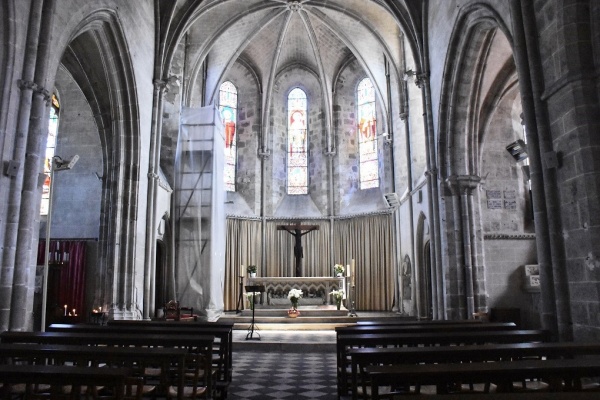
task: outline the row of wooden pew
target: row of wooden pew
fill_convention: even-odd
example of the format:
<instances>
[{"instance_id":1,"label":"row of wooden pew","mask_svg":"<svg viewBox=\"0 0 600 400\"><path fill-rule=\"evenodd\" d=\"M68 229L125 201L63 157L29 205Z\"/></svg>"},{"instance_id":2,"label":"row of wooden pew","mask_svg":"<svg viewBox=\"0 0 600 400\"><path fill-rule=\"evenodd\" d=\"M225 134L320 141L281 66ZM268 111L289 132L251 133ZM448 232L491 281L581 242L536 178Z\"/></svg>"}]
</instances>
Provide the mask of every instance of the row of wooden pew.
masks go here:
<instances>
[{"instance_id":1,"label":"row of wooden pew","mask_svg":"<svg viewBox=\"0 0 600 400\"><path fill-rule=\"evenodd\" d=\"M438 394L447 394L459 387L461 383L482 384L486 394L491 384L495 384L498 392L513 390L513 382L525 382L533 380L542 380L548 383L548 391L581 390L581 378L600 378L600 343L560 343L550 342L549 332L542 330L520 330L512 323L486 323L479 321L402 321L358 323L352 326L336 328L338 380L338 398L346 397L350 394L353 400L360 398L389 398L404 393L418 394L422 385L433 385ZM383 387L386 391L384 397L381 392Z\"/></svg>"},{"instance_id":2,"label":"row of wooden pew","mask_svg":"<svg viewBox=\"0 0 600 400\"><path fill-rule=\"evenodd\" d=\"M138 399L152 387L159 396L169 398L214 398L225 399L232 375L232 324L158 321L112 321L108 326L88 325L51 325L46 332L2 332L0 337L0 381L5 399L15 392L14 388L24 387L27 391L40 384L64 388L66 384L74 391L79 391L82 386L88 391L99 386L110 387L111 397L118 399ZM86 384L80 376L89 376L94 385ZM87 368L73 368L80 365ZM114 368L100 368L107 365Z\"/></svg>"}]
</instances>

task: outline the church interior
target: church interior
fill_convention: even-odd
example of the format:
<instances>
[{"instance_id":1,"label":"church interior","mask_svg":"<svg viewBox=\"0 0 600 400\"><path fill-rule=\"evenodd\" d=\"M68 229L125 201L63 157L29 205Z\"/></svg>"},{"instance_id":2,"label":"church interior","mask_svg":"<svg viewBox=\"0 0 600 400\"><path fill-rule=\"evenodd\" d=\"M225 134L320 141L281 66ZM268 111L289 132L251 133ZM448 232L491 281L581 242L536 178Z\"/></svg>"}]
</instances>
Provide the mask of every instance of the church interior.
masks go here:
<instances>
[{"instance_id":1,"label":"church interior","mask_svg":"<svg viewBox=\"0 0 600 400\"><path fill-rule=\"evenodd\" d=\"M163 319L165 305L172 299L210 323L237 312L245 285L266 285L263 308L289 309L288 290L302 288L299 308L335 304L331 291L342 290L343 312L384 313L422 321L470 320L494 311L517 310L521 329L545 329L560 341L596 341L600 339L600 219L600 121L600 2L592 0L142 0L7 0L0 3L0 161L0 331L38 331L57 321L89 322L99 314L103 321Z\"/></svg>"}]
</instances>

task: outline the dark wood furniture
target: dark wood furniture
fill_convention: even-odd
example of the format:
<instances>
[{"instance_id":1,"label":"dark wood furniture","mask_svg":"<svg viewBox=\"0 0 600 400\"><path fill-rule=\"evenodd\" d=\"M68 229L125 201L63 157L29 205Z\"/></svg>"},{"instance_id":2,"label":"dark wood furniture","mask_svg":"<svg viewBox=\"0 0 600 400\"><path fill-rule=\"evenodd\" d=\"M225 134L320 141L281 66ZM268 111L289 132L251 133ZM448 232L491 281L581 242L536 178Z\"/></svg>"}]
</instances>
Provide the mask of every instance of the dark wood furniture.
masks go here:
<instances>
[{"instance_id":1,"label":"dark wood furniture","mask_svg":"<svg viewBox=\"0 0 600 400\"><path fill-rule=\"evenodd\" d=\"M559 391L578 390L580 379L589 377L594 378L600 376L600 358L590 358L541 360L504 361L485 363L398 365L386 366L375 366L367 367L367 371L371 384L371 400L380 400L379 387L393 385L399 387L405 387L411 385L435 385L440 389L446 388L457 382L487 383L491 378L499 387L510 392L513 383L533 379L540 379L551 383L550 390Z\"/></svg>"},{"instance_id":2,"label":"dark wood furniture","mask_svg":"<svg viewBox=\"0 0 600 400\"><path fill-rule=\"evenodd\" d=\"M366 348L350 349L349 354L351 359L352 377L352 398L356 400L358 396L358 385L362 385L362 392L366 393L366 388L369 383L365 372L366 368L375 365L399 365L403 364L477 362L520 360L526 358L546 358L550 359L567 358L584 355L600 355L600 343L547 342L545 343L524 343L454 346L422 347L378 348Z\"/></svg>"},{"instance_id":3,"label":"dark wood furniture","mask_svg":"<svg viewBox=\"0 0 600 400\"><path fill-rule=\"evenodd\" d=\"M49 344L103 346L126 346L148 348L181 348L186 349L191 353L200 353L206 361L203 378L204 384L207 388L207 397L211 398L213 391L214 378L211 365L214 335L207 335L191 334L187 335L163 333L159 334L123 333L105 332L88 333L72 332L2 332L0 336L0 343L26 343Z\"/></svg>"},{"instance_id":4,"label":"dark wood furniture","mask_svg":"<svg viewBox=\"0 0 600 400\"><path fill-rule=\"evenodd\" d=\"M60 390L62 386L71 385L74 392L79 392L81 386L103 386L112 388L115 399L120 400L124 398L127 383L131 381L131 370L128 368L106 368L98 367L80 368L69 366L23 365L0 365L0 383L2 383L2 398L9 398L11 385L20 384L24 384L28 386L39 384L47 384L51 386L52 390Z\"/></svg>"},{"instance_id":5,"label":"dark wood furniture","mask_svg":"<svg viewBox=\"0 0 600 400\"><path fill-rule=\"evenodd\" d=\"M125 367L132 368L136 375L144 378L144 384L148 377L144 375L147 368L156 368L160 369L159 384L159 393L164 394L169 386L173 384L171 377L175 375L175 385L178 389L179 398L182 398L186 357L189 353L187 349L177 348L153 348L149 350L144 347L119 347L76 345L21 344L14 344L0 343L0 363L4 364L19 361L31 364L54 365L62 365L66 363L83 367L106 365L112 367Z\"/></svg>"},{"instance_id":6,"label":"dark wood furniture","mask_svg":"<svg viewBox=\"0 0 600 400\"><path fill-rule=\"evenodd\" d=\"M544 342L549 340L549 332L544 330L507 330L485 331L464 331L446 332L442 330L434 332L390 333L364 333L338 334L336 340L338 376L338 396L347 395L350 387L350 359L347 352L352 348L369 347L438 346L498 343Z\"/></svg>"}]
</instances>

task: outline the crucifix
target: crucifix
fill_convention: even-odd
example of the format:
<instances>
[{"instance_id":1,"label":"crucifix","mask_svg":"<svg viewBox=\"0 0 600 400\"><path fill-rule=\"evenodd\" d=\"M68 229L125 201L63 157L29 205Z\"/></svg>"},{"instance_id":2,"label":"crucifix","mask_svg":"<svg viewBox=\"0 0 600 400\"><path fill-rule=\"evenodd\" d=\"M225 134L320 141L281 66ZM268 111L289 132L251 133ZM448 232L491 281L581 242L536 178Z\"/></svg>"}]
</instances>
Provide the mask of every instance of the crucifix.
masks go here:
<instances>
[{"instance_id":1,"label":"crucifix","mask_svg":"<svg viewBox=\"0 0 600 400\"><path fill-rule=\"evenodd\" d=\"M292 234L295 238L294 254L295 258L295 276L300 278L301 274L301 260L303 257L303 250L301 241L301 237L305 235L314 230L318 230L320 226L316 225L301 225L299 221L294 225L278 225L276 230L284 230Z\"/></svg>"}]
</instances>

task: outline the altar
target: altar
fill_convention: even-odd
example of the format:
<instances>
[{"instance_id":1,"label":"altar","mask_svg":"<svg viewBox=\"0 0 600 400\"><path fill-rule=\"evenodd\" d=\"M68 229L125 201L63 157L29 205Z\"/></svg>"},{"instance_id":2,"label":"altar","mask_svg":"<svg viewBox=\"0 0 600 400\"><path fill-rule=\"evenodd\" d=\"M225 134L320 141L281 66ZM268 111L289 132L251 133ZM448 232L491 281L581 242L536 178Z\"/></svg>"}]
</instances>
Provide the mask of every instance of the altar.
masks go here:
<instances>
[{"instance_id":1,"label":"altar","mask_svg":"<svg viewBox=\"0 0 600 400\"><path fill-rule=\"evenodd\" d=\"M302 290L303 295L299 302L299 306L316 305L328 305L335 304L330 294L332 290L345 289L345 277L255 277L247 279L247 285L265 285L266 306L278 306L287 307L291 304L287 296L290 289L295 288ZM264 305L265 299L261 298L260 304Z\"/></svg>"}]
</instances>

